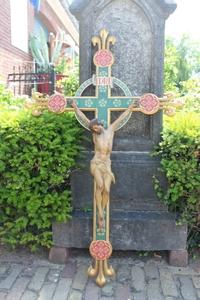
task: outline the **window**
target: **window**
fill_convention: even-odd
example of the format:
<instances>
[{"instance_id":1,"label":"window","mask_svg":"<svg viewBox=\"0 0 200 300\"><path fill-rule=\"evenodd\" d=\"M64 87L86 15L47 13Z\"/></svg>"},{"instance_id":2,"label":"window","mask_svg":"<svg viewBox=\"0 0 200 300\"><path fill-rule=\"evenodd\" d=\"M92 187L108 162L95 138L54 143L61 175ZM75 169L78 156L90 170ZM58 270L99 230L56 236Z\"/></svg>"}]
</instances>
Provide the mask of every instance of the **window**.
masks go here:
<instances>
[{"instance_id":1,"label":"window","mask_svg":"<svg viewBox=\"0 0 200 300\"><path fill-rule=\"evenodd\" d=\"M23 51L28 53L28 13L27 0L19 0L21 1L15 0L10 0L11 21L11 44L16 47Z\"/></svg>"}]
</instances>

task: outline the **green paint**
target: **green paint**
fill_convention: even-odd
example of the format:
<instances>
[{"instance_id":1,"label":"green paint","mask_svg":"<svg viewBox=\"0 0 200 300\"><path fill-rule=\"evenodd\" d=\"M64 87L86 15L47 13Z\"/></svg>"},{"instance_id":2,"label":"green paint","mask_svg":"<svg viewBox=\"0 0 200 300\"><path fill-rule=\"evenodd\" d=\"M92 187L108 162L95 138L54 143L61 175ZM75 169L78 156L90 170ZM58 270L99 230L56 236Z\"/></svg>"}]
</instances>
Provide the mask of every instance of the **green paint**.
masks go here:
<instances>
[{"instance_id":1,"label":"green paint","mask_svg":"<svg viewBox=\"0 0 200 300\"><path fill-rule=\"evenodd\" d=\"M93 84L92 78L87 80L81 85L77 91L75 96L77 104L80 109L86 109L90 111L96 110L98 119L103 123L106 129L108 127L109 115L110 114L109 109L126 109L130 104L133 100L131 93L128 87L122 81L118 79L113 77L113 84L119 87L123 92L125 96L123 97L113 97L108 95L111 89L109 86L101 85L95 87L95 91L97 96L93 96L83 97L81 96L86 89ZM96 77L108 77L110 71L110 67L100 67L96 69ZM83 125L81 121L77 120ZM127 120L128 121L129 117Z\"/></svg>"}]
</instances>

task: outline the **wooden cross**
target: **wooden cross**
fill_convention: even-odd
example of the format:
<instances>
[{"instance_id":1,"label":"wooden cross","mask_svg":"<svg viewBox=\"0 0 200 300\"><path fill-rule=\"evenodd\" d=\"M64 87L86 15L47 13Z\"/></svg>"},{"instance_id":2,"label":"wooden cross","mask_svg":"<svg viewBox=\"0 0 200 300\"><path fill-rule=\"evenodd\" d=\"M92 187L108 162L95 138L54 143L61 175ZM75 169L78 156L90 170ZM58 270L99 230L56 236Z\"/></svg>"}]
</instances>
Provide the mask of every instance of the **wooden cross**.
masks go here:
<instances>
[{"instance_id":1,"label":"wooden cross","mask_svg":"<svg viewBox=\"0 0 200 300\"><path fill-rule=\"evenodd\" d=\"M72 111L71 101L75 100L79 110L86 111L95 111L95 117L102 123L104 128L107 129L111 122L111 111L121 111L125 110L133 103L132 111L130 111L118 124L116 130L117 130L124 126L128 121L133 111L139 111L145 114L150 115L157 113L161 109L165 111L168 115L173 115L175 111L176 102L174 102L172 94L168 94L163 98L158 98L155 94L148 93L140 97L133 97L128 87L120 80L114 77L112 77L111 68L114 62L114 58L112 53L110 50L110 45L114 45L116 41L115 37L109 35L107 31L104 29L100 31L100 37L96 36L92 38L93 45L98 46L98 50L95 54L93 60L96 67L96 74L91 78L85 81L78 89L74 97L65 98L64 96L58 93L53 95L48 99L40 97L36 94L34 103L33 104L33 115L39 115L46 108L55 113L61 113L67 111ZM112 247L109 241L109 202L104 213L104 219L105 223L102 230L99 229L97 220L98 212L95 201L94 202L94 209L93 220L94 224L93 231L93 241L90 246L90 253L95 259L95 266L89 268L88 274L91 276L97 276L97 283L101 286L105 284L104 275L112 276L114 273L113 269L107 265L107 260L111 254L112 250ZM87 118L81 113L82 117L76 113L76 116L81 125L87 129L89 129ZM82 96L83 92L91 85L95 85L95 96ZM124 96L112 96L111 91L115 84L119 88L123 91Z\"/></svg>"}]
</instances>

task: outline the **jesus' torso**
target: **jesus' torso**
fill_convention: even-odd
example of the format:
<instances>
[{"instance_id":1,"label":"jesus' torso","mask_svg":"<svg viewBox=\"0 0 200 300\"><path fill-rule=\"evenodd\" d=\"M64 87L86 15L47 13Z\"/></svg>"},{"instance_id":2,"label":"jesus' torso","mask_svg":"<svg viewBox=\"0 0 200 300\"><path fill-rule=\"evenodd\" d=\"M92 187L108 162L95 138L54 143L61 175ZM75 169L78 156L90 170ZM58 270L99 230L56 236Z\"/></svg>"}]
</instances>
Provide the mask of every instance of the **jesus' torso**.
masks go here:
<instances>
[{"instance_id":1,"label":"jesus' torso","mask_svg":"<svg viewBox=\"0 0 200 300\"><path fill-rule=\"evenodd\" d=\"M94 159L102 160L103 161L110 160L110 155L112 151L113 144L114 132L110 126L108 129L103 129L101 133L100 134L94 133L93 134L93 141L95 145L95 154Z\"/></svg>"}]
</instances>

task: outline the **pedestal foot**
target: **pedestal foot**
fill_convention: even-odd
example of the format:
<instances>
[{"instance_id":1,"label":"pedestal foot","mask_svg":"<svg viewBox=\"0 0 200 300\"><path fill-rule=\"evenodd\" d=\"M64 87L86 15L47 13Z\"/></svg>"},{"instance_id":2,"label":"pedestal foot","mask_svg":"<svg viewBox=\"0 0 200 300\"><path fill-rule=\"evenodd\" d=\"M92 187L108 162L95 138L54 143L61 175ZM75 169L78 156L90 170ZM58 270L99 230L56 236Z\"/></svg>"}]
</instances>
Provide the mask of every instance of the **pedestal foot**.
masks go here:
<instances>
[{"instance_id":1,"label":"pedestal foot","mask_svg":"<svg viewBox=\"0 0 200 300\"><path fill-rule=\"evenodd\" d=\"M109 267L108 264L107 260L104 260L103 263L103 267L105 275L106 276L111 276L111 277L115 276L115 272L112 266Z\"/></svg>"},{"instance_id":2,"label":"pedestal foot","mask_svg":"<svg viewBox=\"0 0 200 300\"><path fill-rule=\"evenodd\" d=\"M103 287L105 285L106 281L106 279L104 275L103 265L103 261L101 261L103 260L99 261L99 266L98 275L96 279L96 282L99 287Z\"/></svg>"},{"instance_id":3,"label":"pedestal foot","mask_svg":"<svg viewBox=\"0 0 200 300\"><path fill-rule=\"evenodd\" d=\"M186 250L173 250L169 252L169 264L173 266L182 267L186 267L188 264L188 251Z\"/></svg>"},{"instance_id":4,"label":"pedestal foot","mask_svg":"<svg viewBox=\"0 0 200 300\"><path fill-rule=\"evenodd\" d=\"M69 255L69 249L66 248L53 246L50 250L49 255L49 260L54 263L59 264L65 264L67 262Z\"/></svg>"},{"instance_id":5,"label":"pedestal foot","mask_svg":"<svg viewBox=\"0 0 200 300\"><path fill-rule=\"evenodd\" d=\"M99 265L99 263L96 259L95 261L95 265L93 268L92 264L88 269L88 276L91 277L96 277L98 273Z\"/></svg>"},{"instance_id":6,"label":"pedestal foot","mask_svg":"<svg viewBox=\"0 0 200 300\"><path fill-rule=\"evenodd\" d=\"M115 272L112 266L108 266L107 260L95 260L95 265L94 267L91 265L88 270L88 276L91 277L97 277L96 280L96 282L99 287L103 287L105 285L106 281L105 275L106 276L111 276L111 277L115 276Z\"/></svg>"}]
</instances>

